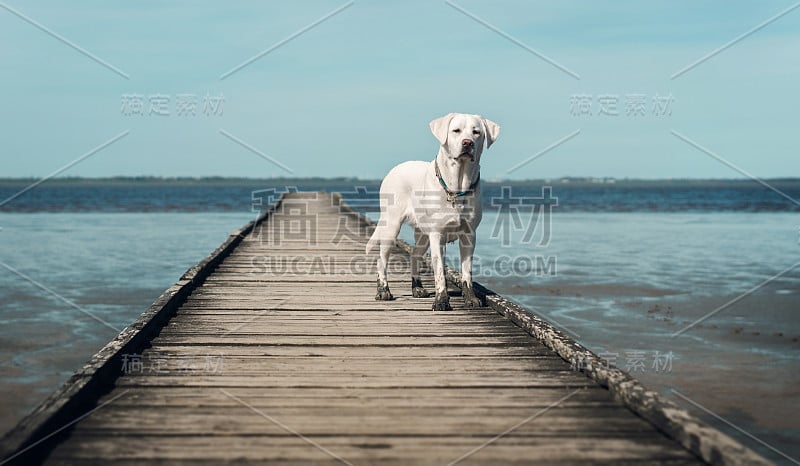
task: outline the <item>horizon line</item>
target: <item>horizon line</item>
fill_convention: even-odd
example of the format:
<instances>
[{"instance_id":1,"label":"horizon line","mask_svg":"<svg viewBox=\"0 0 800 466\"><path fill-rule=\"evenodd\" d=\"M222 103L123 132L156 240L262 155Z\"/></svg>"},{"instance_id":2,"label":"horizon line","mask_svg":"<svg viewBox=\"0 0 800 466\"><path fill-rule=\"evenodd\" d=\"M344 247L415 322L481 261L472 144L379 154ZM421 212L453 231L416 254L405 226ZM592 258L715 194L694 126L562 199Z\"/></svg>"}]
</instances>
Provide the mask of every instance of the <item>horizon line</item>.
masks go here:
<instances>
[{"instance_id":1,"label":"horizon line","mask_svg":"<svg viewBox=\"0 0 800 466\"><path fill-rule=\"evenodd\" d=\"M32 176L0 177L0 182L8 182L42 180L46 179L50 181L186 181L218 180L241 181L260 181L289 180L302 181L306 180L380 182L384 178L362 178L355 176L284 176L262 177L234 176L204 175L197 176L139 175L113 175L111 176L64 176L49 178ZM515 179L507 178L486 178L482 180L489 183L508 182L545 181L604 181L608 182L629 181L642 181L646 182L665 181L730 181L734 182L743 181L754 181L750 178L746 177L733 178L729 177L671 177L655 178L633 177L595 176L581 176L566 175L554 177L522 178ZM794 181L800 181L800 176L761 177L765 180Z\"/></svg>"}]
</instances>

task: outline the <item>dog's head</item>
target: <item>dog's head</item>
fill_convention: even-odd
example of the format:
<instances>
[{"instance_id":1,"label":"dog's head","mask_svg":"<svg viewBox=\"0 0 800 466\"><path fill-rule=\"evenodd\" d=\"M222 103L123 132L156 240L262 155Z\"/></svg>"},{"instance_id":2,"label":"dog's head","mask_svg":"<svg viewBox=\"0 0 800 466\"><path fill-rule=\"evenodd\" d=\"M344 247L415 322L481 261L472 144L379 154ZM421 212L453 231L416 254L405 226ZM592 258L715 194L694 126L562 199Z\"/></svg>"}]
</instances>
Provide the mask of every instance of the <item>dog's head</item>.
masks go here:
<instances>
[{"instance_id":1,"label":"dog's head","mask_svg":"<svg viewBox=\"0 0 800 466\"><path fill-rule=\"evenodd\" d=\"M434 135L439 141L446 156L463 161L468 159L477 162L480 158L484 144L488 149L499 135L500 127L495 123L478 115L451 113L430 122L430 128Z\"/></svg>"}]
</instances>

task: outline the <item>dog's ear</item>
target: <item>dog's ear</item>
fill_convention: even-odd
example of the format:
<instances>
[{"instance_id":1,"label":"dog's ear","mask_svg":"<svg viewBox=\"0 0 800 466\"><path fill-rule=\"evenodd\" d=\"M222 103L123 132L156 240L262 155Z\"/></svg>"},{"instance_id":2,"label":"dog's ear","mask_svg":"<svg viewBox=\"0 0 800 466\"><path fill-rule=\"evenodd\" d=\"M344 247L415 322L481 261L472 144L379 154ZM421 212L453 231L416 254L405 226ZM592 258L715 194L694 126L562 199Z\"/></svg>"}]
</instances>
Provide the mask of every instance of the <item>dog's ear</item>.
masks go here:
<instances>
[{"instance_id":1,"label":"dog's ear","mask_svg":"<svg viewBox=\"0 0 800 466\"><path fill-rule=\"evenodd\" d=\"M482 117L482 122L484 127L485 141L487 150L491 145L497 138L499 135L500 130L500 126L492 121Z\"/></svg>"},{"instance_id":2,"label":"dog's ear","mask_svg":"<svg viewBox=\"0 0 800 466\"><path fill-rule=\"evenodd\" d=\"M450 112L449 114L431 121L429 124L431 130L434 135L442 146L446 143L448 135L449 125L452 119L455 114Z\"/></svg>"}]
</instances>

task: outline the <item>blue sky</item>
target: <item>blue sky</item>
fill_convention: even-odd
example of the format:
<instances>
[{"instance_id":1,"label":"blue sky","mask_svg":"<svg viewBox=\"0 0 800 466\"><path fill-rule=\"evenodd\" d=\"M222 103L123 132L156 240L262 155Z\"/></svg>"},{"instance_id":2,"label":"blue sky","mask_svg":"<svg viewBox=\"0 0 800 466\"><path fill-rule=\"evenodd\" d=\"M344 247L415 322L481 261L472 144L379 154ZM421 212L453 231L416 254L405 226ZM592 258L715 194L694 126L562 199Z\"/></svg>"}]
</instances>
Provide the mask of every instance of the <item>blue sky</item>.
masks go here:
<instances>
[{"instance_id":1,"label":"blue sky","mask_svg":"<svg viewBox=\"0 0 800 466\"><path fill-rule=\"evenodd\" d=\"M402 160L432 160L438 148L427 122L449 112L480 113L502 125L500 139L482 158L484 179L577 176L656 178L740 178L741 174L688 143L687 139L756 177L800 176L798 116L800 67L800 8L793 10L673 80L671 75L790 7L787 1L743 2L573 1L553 2L457 0L453 3L575 73L579 80L442 1L381 2L361 0L222 80L223 74L345 4L341 1L243 2L233 5L208 2L125 2L109 0L83 3L7 1L0 10L0 84L4 88L0 177L46 176L120 134L127 135L63 172L62 176L354 176L376 179ZM128 75L128 80L18 17L11 8ZM122 110L123 95L142 95L144 115L125 115ZM177 115L178 94L197 101L196 116ZM150 114L150 96L167 96L169 116ZM571 101L580 95L590 98L592 115L574 115ZM219 115L202 112L204 96L224 97ZM601 97L617 101L617 115L599 114ZM626 115L626 102L642 98L645 114ZM670 115L652 111L655 96L668 98ZM512 169L560 140L561 144L518 169ZM258 156L230 138L259 151Z\"/></svg>"}]
</instances>

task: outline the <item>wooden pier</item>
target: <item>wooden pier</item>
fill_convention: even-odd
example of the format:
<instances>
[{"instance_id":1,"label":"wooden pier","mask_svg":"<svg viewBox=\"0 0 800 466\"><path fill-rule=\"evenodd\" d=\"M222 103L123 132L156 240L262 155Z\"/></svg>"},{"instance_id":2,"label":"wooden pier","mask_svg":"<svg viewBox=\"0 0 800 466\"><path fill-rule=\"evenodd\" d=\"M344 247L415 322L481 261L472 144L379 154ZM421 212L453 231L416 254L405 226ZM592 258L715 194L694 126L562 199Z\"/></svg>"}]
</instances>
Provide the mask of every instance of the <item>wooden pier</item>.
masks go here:
<instances>
[{"instance_id":1,"label":"wooden pier","mask_svg":"<svg viewBox=\"0 0 800 466\"><path fill-rule=\"evenodd\" d=\"M525 310L479 286L488 307L464 311L456 288L452 288L454 311L432 313L430 299L411 298L407 251L401 243L392 259L389 276L396 301L375 301L374 257L363 256L370 222L341 203L339 196L325 193L299 193L285 196L257 221L236 232L208 258L190 270L148 310L3 439L0 464L138 465L143 464L482 464L768 464L760 457L642 386ZM429 273L422 280L432 286Z\"/></svg>"}]
</instances>

